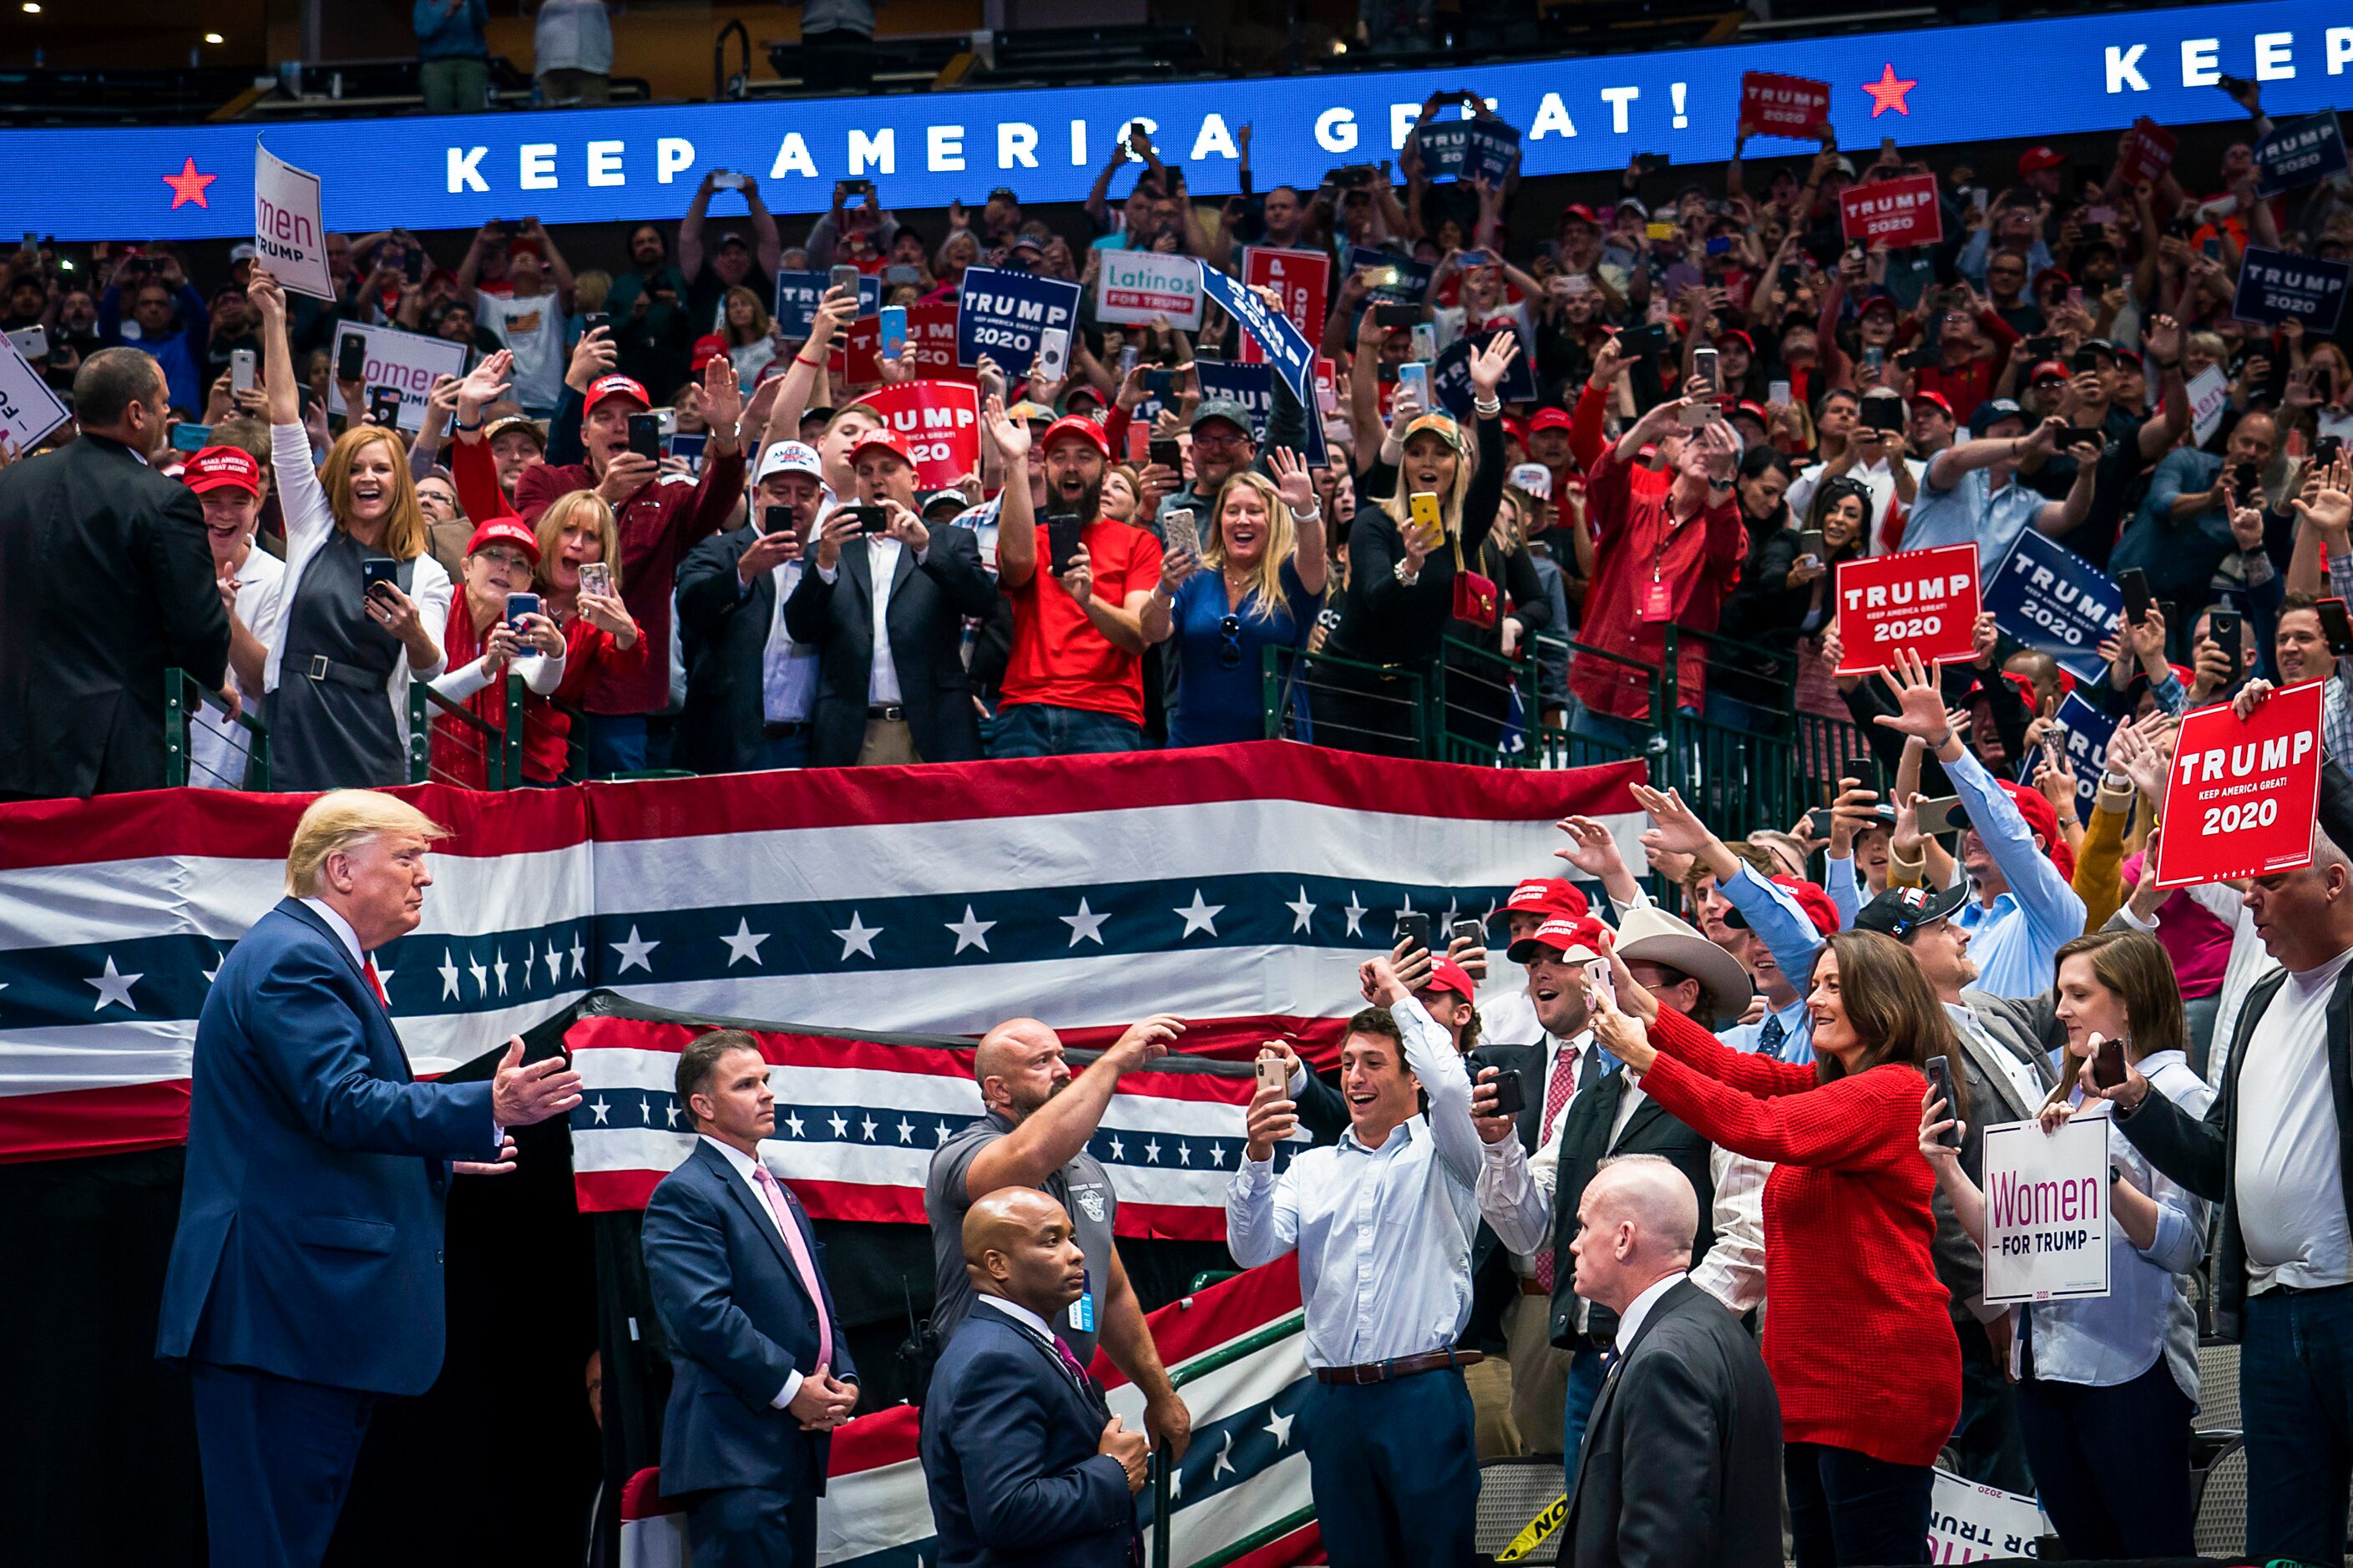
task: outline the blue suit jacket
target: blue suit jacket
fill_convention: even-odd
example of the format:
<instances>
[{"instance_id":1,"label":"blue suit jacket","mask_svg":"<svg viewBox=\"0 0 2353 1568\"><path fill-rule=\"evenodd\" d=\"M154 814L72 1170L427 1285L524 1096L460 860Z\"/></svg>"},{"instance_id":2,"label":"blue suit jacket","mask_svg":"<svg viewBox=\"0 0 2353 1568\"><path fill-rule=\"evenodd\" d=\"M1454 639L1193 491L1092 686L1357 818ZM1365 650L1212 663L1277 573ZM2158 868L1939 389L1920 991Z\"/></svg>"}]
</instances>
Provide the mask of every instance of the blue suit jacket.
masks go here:
<instances>
[{"instance_id":1,"label":"blue suit jacket","mask_svg":"<svg viewBox=\"0 0 2353 1568\"><path fill-rule=\"evenodd\" d=\"M772 1218L720 1152L698 1138L693 1153L658 1185L645 1211L640 1239L652 1298L671 1345L673 1381L666 1410L661 1449L661 1488L668 1496L723 1488L757 1487L796 1495L804 1488L823 1495L829 1437L802 1431L797 1419L771 1404L792 1373L815 1372L819 1350L818 1315ZM824 1252L797 1201L787 1192L788 1208L810 1251L833 1330L832 1375L852 1379L857 1373L824 1270Z\"/></svg>"},{"instance_id":2,"label":"blue suit jacket","mask_svg":"<svg viewBox=\"0 0 2353 1568\"><path fill-rule=\"evenodd\" d=\"M920 1448L939 1546L939 1568L1021 1564L1048 1568L1128 1568L1137 1521L1123 1469L1097 1448L1107 1416L1082 1394L1047 1345L992 1307L978 1303L951 1338L934 1371L924 1405Z\"/></svg>"},{"instance_id":3,"label":"blue suit jacket","mask_svg":"<svg viewBox=\"0 0 2353 1568\"><path fill-rule=\"evenodd\" d=\"M421 1394L435 1382L444 1356L442 1246L450 1160L496 1157L491 1083L416 1084L392 1022L344 944L309 907L288 898L254 925L224 963L201 1011L195 1046L182 1210L163 1292L157 1354L247 1367L303 1381L391 1394Z\"/></svg>"}]
</instances>

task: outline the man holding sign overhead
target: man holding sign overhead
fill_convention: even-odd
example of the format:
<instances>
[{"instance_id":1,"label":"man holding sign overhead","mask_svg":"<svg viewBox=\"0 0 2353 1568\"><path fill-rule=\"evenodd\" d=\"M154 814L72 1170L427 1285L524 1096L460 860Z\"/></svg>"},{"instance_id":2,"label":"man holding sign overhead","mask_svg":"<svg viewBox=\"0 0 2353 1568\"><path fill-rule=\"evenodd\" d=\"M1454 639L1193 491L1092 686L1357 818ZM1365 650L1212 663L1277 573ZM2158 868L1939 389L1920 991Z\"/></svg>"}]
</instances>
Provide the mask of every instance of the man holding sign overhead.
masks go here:
<instances>
[{"instance_id":1,"label":"man holding sign overhead","mask_svg":"<svg viewBox=\"0 0 2353 1568\"><path fill-rule=\"evenodd\" d=\"M1901 705L1896 715L1877 715L1876 723L1924 741L1941 764L1960 804L1953 821L1961 831L1958 858L1969 877L1974 896L1950 917L1969 934L1969 950L1979 968L1979 989L2000 997L2031 997L2047 989L2060 947L2083 933L2086 907L2050 858L2060 838L2054 812L2048 800L2030 787L1992 777L1949 722L1935 666L1907 649L1899 649L1886 674Z\"/></svg>"}]
</instances>

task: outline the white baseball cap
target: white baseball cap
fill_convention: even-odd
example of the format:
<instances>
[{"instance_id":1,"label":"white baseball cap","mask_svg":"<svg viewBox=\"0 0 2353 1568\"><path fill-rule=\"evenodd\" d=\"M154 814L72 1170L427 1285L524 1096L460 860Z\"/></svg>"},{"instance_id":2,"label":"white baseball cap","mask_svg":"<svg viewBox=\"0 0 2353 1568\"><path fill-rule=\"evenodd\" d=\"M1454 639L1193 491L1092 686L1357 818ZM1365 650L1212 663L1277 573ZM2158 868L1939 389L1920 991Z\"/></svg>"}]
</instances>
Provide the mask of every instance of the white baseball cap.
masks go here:
<instances>
[{"instance_id":1,"label":"white baseball cap","mask_svg":"<svg viewBox=\"0 0 2353 1568\"><path fill-rule=\"evenodd\" d=\"M1525 463L1514 467L1509 472L1509 482L1532 495L1544 499L1550 499L1552 485L1552 473L1543 464Z\"/></svg>"},{"instance_id":2,"label":"white baseball cap","mask_svg":"<svg viewBox=\"0 0 2353 1568\"><path fill-rule=\"evenodd\" d=\"M823 480L823 465L818 452L810 446L797 440L786 440L771 444L763 453L754 478L754 485L776 474L785 472L800 472Z\"/></svg>"}]
</instances>

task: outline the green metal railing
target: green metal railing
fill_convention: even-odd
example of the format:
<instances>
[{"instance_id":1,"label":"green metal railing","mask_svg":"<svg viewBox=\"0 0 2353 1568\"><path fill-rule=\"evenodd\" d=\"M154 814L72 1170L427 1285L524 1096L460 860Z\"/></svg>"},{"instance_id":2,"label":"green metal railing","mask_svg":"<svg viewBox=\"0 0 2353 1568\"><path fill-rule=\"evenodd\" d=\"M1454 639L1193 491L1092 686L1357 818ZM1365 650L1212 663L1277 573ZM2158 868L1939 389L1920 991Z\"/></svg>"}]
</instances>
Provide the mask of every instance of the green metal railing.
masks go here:
<instances>
[{"instance_id":1,"label":"green metal railing","mask_svg":"<svg viewBox=\"0 0 2353 1568\"><path fill-rule=\"evenodd\" d=\"M1176 1389L1303 1331L1303 1312L1295 1312L1267 1324L1252 1333L1172 1369L1168 1379ZM1315 1517L1312 1505L1269 1524L1207 1557L1187 1564L1183 1568L1223 1568L1269 1542L1299 1529ZM1169 1468L1166 1461L1155 1458L1151 1474L1154 1504L1152 1568L1176 1568L1171 1558L1172 1521ZM1207 1272L1193 1281L1195 1290L1229 1275Z\"/></svg>"},{"instance_id":2,"label":"green metal railing","mask_svg":"<svg viewBox=\"0 0 2353 1568\"><path fill-rule=\"evenodd\" d=\"M182 668L167 668L164 683L164 738L166 785L174 788L189 784L192 758L189 731L191 720L207 706L226 716L230 710L220 693L209 689ZM249 759L246 777L226 781L227 787L266 791L270 787L268 724L252 711L250 700L243 701L234 721L245 737Z\"/></svg>"},{"instance_id":3,"label":"green metal railing","mask_svg":"<svg viewBox=\"0 0 2353 1568\"><path fill-rule=\"evenodd\" d=\"M483 750L485 789L506 790L521 787L524 718L523 710L524 684L521 675L511 673L505 679L503 723L494 724L472 710L466 702L446 697L423 680L411 680L409 695L409 782L425 783L431 778L432 722L444 721L455 723L463 735L469 731Z\"/></svg>"}]
</instances>

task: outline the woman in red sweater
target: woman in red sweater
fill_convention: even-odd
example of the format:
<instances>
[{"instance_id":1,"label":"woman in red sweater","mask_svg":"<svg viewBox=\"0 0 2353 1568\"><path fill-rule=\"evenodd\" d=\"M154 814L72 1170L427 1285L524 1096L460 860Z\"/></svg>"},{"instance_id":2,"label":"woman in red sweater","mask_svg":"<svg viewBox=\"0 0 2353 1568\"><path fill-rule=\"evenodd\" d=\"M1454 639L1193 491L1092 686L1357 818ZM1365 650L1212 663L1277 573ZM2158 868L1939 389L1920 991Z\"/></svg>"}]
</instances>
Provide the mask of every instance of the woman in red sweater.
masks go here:
<instances>
[{"instance_id":1,"label":"woman in red sweater","mask_svg":"<svg viewBox=\"0 0 2353 1568\"><path fill-rule=\"evenodd\" d=\"M1933 1464L1956 1426L1960 1406L1960 1350L1931 1258L1933 1176L1917 1151L1924 1062L1956 1049L1947 1017L1907 950L1877 932L1833 934L1817 959L1809 1002L1816 1064L1804 1067L1729 1049L1701 1026L1662 1009L1617 968L1621 1011L1601 1005L1596 1034L1662 1108L1730 1152L1775 1162L1763 1195L1767 1303L1762 1348L1783 1407L1787 1483L1797 1568L1926 1563Z\"/></svg>"}]
</instances>

